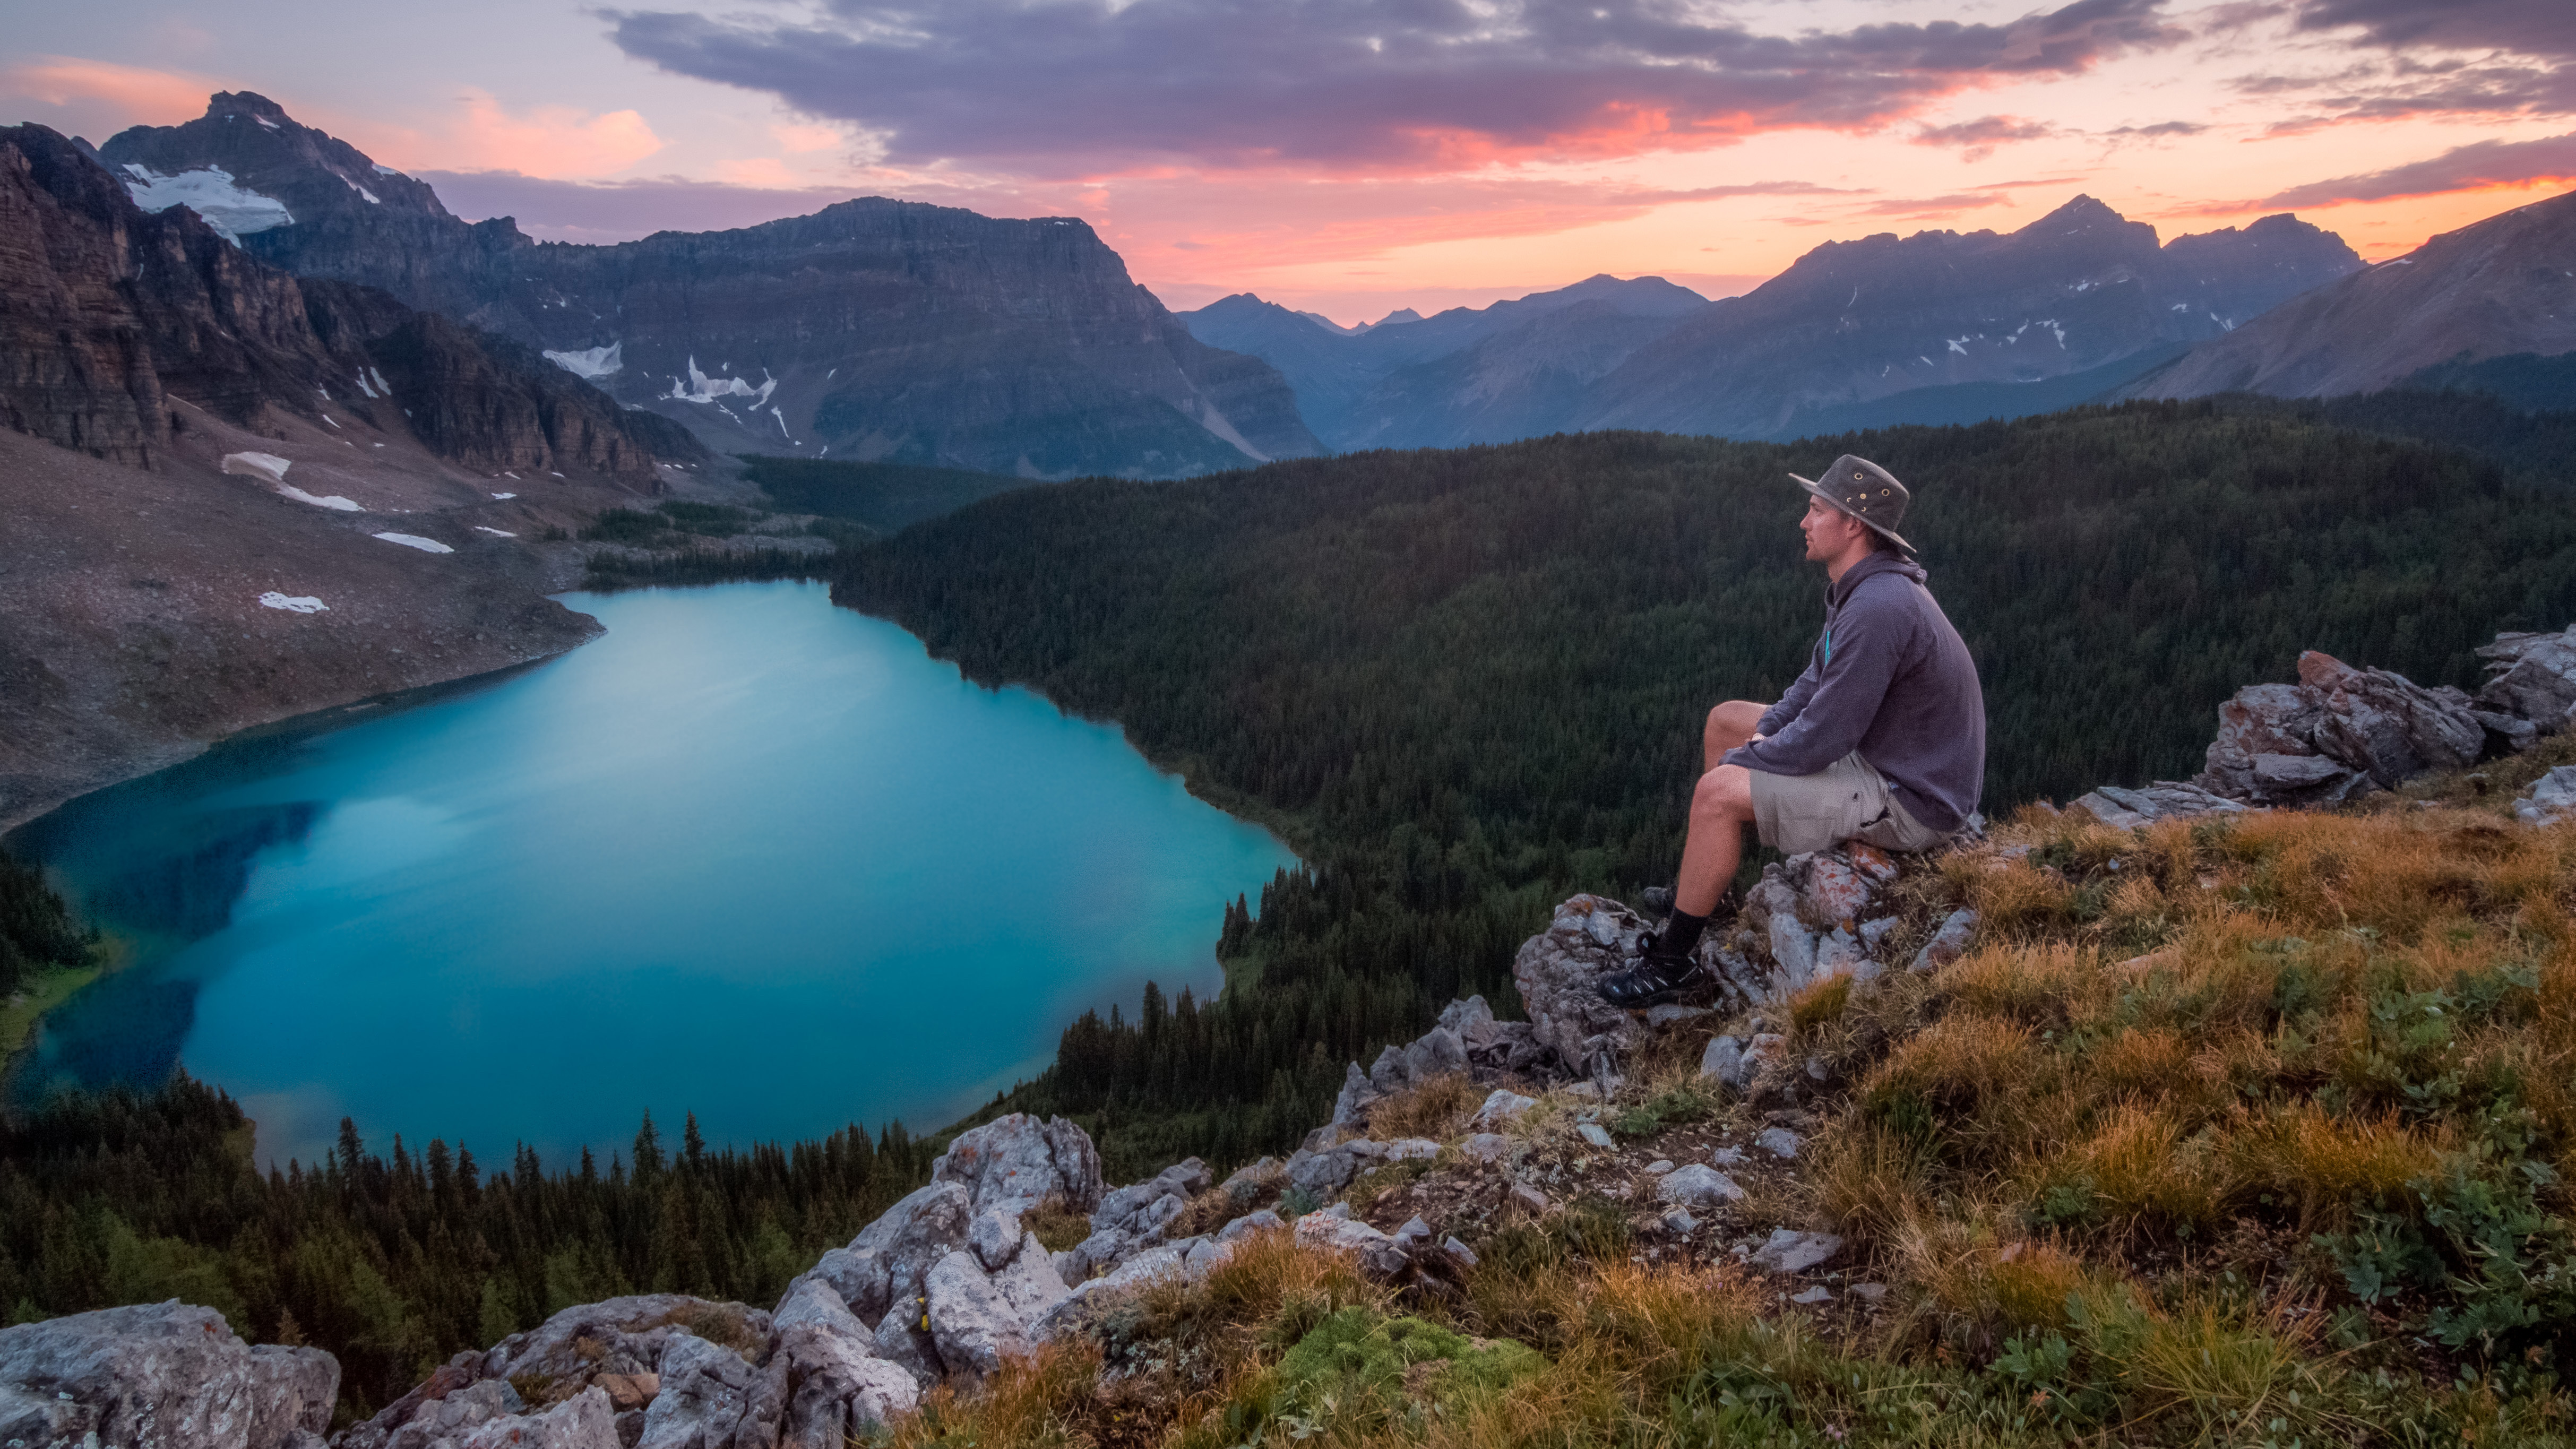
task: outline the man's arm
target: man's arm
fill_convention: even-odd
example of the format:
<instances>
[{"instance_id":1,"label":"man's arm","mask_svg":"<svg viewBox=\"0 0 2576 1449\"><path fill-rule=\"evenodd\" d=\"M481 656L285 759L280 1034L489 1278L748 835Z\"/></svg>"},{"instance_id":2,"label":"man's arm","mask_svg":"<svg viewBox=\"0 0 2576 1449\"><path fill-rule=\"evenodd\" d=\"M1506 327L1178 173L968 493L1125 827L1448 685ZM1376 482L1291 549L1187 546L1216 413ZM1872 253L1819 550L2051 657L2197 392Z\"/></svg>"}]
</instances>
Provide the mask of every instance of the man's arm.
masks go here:
<instances>
[{"instance_id":1,"label":"man's arm","mask_svg":"<svg viewBox=\"0 0 2576 1449\"><path fill-rule=\"evenodd\" d=\"M1781 699L1765 712L1752 731L1753 738L1759 739L1776 734L1802 713L1819 686L1821 675L1816 651L1812 651L1809 665L1784 693Z\"/></svg>"},{"instance_id":2,"label":"man's arm","mask_svg":"<svg viewBox=\"0 0 2576 1449\"><path fill-rule=\"evenodd\" d=\"M1905 620L1896 611L1845 607L1836 620L1835 647L1794 716L1775 729L1766 727L1792 701L1787 697L1767 715L1756 733L1766 737L1727 752L1720 761L1770 773L1795 776L1817 773L1853 750L1875 719L1900 660Z\"/></svg>"}]
</instances>

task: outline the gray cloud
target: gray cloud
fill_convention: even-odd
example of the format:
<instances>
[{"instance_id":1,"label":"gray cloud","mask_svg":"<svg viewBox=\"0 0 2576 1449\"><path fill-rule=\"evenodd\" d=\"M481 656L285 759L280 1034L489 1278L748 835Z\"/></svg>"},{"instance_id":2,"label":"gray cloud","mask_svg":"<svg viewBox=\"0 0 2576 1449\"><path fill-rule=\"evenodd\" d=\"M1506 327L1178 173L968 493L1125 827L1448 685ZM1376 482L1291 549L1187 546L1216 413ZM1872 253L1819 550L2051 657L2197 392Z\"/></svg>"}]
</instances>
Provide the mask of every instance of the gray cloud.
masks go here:
<instances>
[{"instance_id":1,"label":"gray cloud","mask_svg":"<svg viewBox=\"0 0 2576 1449\"><path fill-rule=\"evenodd\" d=\"M2055 128L2045 123L2012 117L1990 115L1970 121L1944 126L1922 128L1912 139L1916 144L1957 149L1967 161L1984 160L1999 144L2038 139L2055 134Z\"/></svg>"},{"instance_id":2,"label":"gray cloud","mask_svg":"<svg viewBox=\"0 0 2576 1449\"><path fill-rule=\"evenodd\" d=\"M2182 121L2170 121L2144 126L2123 126L2102 134L2110 137L2140 139L2157 139L2198 135L2209 129L2206 125Z\"/></svg>"},{"instance_id":3,"label":"gray cloud","mask_svg":"<svg viewBox=\"0 0 2576 1449\"><path fill-rule=\"evenodd\" d=\"M2281 191L2255 204L2263 208L2293 208L2436 194L2479 186L2576 177L2576 132L2567 135L2520 142L2488 141L2461 146L2433 158L2380 171L2313 183Z\"/></svg>"},{"instance_id":4,"label":"gray cloud","mask_svg":"<svg viewBox=\"0 0 2576 1449\"><path fill-rule=\"evenodd\" d=\"M1968 84L2001 77L2074 74L2113 54L2183 39L2160 15L2164 0L2080 0L2006 24L1876 24L1791 37L1758 35L1674 0L1508 0L1476 9L1458 0L1139 0L1119 8L1089 0L819 0L816 21L798 25L650 10L608 12L618 46L666 70L777 95L802 112L864 124L887 138L888 159L900 165L960 157L1064 175L1161 162L1430 170L1499 153L1550 154L1712 144L1770 126L1882 126Z\"/></svg>"},{"instance_id":5,"label":"gray cloud","mask_svg":"<svg viewBox=\"0 0 2576 1449\"><path fill-rule=\"evenodd\" d=\"M2501 50L2529 56L2576 60L2576 11L2563 0L2308 0L2298 7L2298 27L2310 31L2360 27L2369 42L2389 48L2435 47L2460 50Z\"/></svg>"}]
</instances>

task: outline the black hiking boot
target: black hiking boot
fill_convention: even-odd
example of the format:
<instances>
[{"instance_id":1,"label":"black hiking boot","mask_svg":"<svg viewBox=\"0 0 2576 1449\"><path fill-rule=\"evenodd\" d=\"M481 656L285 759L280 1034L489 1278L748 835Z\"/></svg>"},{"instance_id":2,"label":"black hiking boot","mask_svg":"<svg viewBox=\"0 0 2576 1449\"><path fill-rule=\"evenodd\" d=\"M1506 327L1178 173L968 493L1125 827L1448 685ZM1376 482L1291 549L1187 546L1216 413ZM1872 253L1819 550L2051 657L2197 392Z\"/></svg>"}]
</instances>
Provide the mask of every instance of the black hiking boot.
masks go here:
<instances>
[{"instance_id":1,"label":"black hiking boot","mask_svg":"<svg viewBox=\"0 0 2576 1449\"><path fill-rule=\"evenodd\" d=\"M1641 938L1642 955L1636 967L1597 979L1595 993L1611 1006L1626 1010L1640 1010L1675 1000L1691 989L1699 975L1697 963L1687 955L1660 950L1661 938L1652 934Z\"/></svg>"}]
</instances>

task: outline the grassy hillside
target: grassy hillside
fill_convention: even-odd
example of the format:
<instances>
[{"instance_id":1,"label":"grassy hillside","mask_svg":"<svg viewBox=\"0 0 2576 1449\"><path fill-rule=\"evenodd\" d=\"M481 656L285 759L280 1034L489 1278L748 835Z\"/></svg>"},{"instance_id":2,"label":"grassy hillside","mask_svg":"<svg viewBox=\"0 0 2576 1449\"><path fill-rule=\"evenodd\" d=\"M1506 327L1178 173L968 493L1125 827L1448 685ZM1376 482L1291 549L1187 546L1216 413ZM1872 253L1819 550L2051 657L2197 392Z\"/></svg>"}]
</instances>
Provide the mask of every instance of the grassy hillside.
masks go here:
<instances>
[{"instance_id":1,"label":"grassy hillside","mask_svg":"<svg viewBox=\"0 0 2576 1449\"><path fill-rule=\"evenodd\" d=\"M895 1443L1468 1446L2566 1445L2576 1422L2561 1376L2576 1345L2576 1253L2567 1180L2576 1169L2576 824L2533 830L2460 788L2456 797L2359 813L2168 822L2134 833L2035 809L1979 848L1930 862L1897 888L1918 915L1971 903L1990 923L1981 947L1935 974L1813 988L1771 1019L1801 1063L1799 1109L1767 1112L1696 1080L1700 1044L1745 1022L1675 1022L1644 1052L1630 1086L1606 1106L1552 1093L1509 1128L1508 1171L1451 1150L1364 1176L1347 1194L1351 1212L1387 1231L1420 1212L1481 1259L1456 1289L1391 1290L1274 1233L1195 1284L1167 1283L973 1399L937 1400ZM1696 1162L1787 1118L1809 1137L1792 1163L1755 1149L1730 1168L1747 1193L1679 1231L1659 1220L1656 1165ZM1478 1096L1448 1078L1378 1104L1369 1130L1459 1141ZM1739 1256L1780 1226L1836 1232L1841 1248L1811 1273L1773 1276ZM1512 1182L1539 1183L1555 1202L1535 1214L1506 1195ZM1609 1125L1613 1146L1580 1138L1585 1121Z\"/></svg>"},{"instance_id":2,"label":"grassy hillside","mask_svg":"<svg viewBox=\"0 0 2576 1449\"><path fill-rule=\"evenodd\" d=\"M1573 889L1627 893L1673 869L1704 710L1725 697L1773 698L1801 666L1821 614L1821 574L1800 560L1792 469L1811 476L1845 448L1882 460L1915 490L1906 530L1981 668L1991 721L1988 808L2195 770L2221 700L2244 682L2287 678L2306 647L2400 670L2423 682L2475 683L2473 649L2500 628L2559 627L2576 614L2576 507L2466 454L2339 429L2297 410L2148 403L1965 428L1903 429L1791 446L1603 433L1476 449L1351 455L1168 485L1089 481L995 498L844 556L836 599L895 619L980 680L1030 682L1073 711L1117 720L1143 750L1222 804L1278 823L1310 863L1228 928L1221 952L1259 973L1256 986L1166 1020L1076 1023L1056 1069L1020 1102L1094 1114L1114 1162L1141 1170L1191 1150L1224 1159L1276 1148L1318 1118L1343 1062L1420 1028L1439 1004L1472 990L1507 999L1509 955Z\"/></svg>"}]
</instances>

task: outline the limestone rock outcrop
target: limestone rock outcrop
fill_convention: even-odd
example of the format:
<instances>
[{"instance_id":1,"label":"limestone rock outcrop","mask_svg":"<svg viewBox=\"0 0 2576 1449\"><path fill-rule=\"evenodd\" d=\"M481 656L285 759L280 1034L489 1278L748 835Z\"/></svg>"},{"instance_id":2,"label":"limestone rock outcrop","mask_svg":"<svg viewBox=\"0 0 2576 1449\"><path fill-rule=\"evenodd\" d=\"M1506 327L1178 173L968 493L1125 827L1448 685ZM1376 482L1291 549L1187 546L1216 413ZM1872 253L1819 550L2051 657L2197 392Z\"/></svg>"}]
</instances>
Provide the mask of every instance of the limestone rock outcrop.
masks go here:
<instances>
[{"instance_id":1,"label":"limestone rock outcrop","mask_svg":"<svg viewBox=\"0 0 2576 1449\"><path fill-rule=\"evenodd\" d=\"M316 1349L244 1345L215 1310L171 1302L113 1308L0 1329L0 1443L28 1449L319 1449L319 1434L328 1427L340 1377L337 1361Z\"/></svg>"},{"instance_id":2,"label":"limestone rock outcrop","mask_svg":"<svg viewBox=\"0 0 2576 1449\"><path fill-rule=\"evenodd\" d=\"M2312 650L2299 657L2299 683L2248 685L2221 707L2221 725L2195 786L2232 799L2284 805L2331 803L2395 785L2427 770L2473 764L2485 749L2488 734L2465 693L2448 685L2428 690L2390 671L2350 666Z\"/></svg>"}]
</instances>

